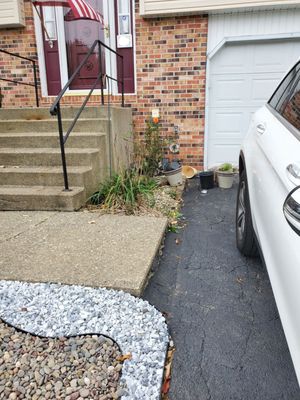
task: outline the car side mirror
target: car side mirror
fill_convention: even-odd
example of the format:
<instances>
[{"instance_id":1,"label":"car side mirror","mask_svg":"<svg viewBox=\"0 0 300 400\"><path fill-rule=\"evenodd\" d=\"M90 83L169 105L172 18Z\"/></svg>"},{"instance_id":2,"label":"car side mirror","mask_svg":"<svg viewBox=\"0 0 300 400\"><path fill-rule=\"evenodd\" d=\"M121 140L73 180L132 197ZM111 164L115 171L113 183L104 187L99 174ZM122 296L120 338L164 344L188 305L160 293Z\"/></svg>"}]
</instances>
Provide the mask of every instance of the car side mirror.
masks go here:
<instances>
[{"instance_id":1,"label":"car side mirror","mask_svg":"<svg viewBox=\"0 0 300 400\"><path fill-rule=\"evenodd\" d=\"M300 235L300 187L297 187L289 194L284 204L283 210L285 217L289 224L295 232L299 235Z\"/></svg>"}]
</instances>

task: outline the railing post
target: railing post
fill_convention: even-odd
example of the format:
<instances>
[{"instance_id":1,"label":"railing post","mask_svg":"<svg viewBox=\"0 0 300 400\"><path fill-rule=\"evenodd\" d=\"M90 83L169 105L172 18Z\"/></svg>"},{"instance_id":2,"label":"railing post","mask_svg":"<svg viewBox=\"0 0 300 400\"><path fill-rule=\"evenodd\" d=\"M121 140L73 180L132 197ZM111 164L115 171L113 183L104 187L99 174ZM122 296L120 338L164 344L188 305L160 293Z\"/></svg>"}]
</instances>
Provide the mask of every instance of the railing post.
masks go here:
<instances>
[{"instance_id":1,"label":"railing post","mask_svg":"<svg viewBox=\"0 0 300 400\"><path fill-rule=\"evenodd\" d=\"M35 92L36 102L36 106L39 107L39 104L38 89L37 77L36 64L34 60L33 62L33 68L34 80Z\"/></svg>"},{"instance_id":2,"label":"railing post","mask_svg":"<svg viewBox=\"0 0 300 400\"><path fill-rule=\"evenodd\" d=\"M60 106L60 104L58 101L57 108L58 127L59 133L59 138L60 142L61 154L62 163L64 180L65 191L70 191L68 182L68 178L66 162L65 154L64 139L62 122Z\"/></svg>"},{"instance_id":3,"label":"railing post","mask_svg":"<svg viewBox=\"0 0 300 400\"><path fill-rule=\"evenodd\" d=\"M122 61L121 65L122 83L122 107L126 106L125 105L124 96L124 59L122 56L121 61Z\"/></svg>"},{"instance_id":4,"label":"railing post","mask_svg":"<svg viewBox=\"0 0 300 400\"><path fill-rule=\"evenodd\" d=\"M98 45L99 59L99 72L101 76L100 82L101 88L101 104L104 105L104 92L103 81L102 76L103 78L102 61L101 45L100 41L98 41Z\"/></svg>"}]
</instances>

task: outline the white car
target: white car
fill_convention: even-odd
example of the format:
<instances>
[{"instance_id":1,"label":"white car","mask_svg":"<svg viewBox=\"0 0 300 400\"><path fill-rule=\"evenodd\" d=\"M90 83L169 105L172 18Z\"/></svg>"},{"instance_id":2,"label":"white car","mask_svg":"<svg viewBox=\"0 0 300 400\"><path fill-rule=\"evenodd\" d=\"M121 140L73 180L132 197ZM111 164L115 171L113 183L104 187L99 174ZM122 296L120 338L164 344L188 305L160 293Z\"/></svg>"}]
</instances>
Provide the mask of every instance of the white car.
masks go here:
<instances>
[{"instance_id":1,"label":"white car","mask_svg":"<svg viewBox=\"0 0 300 400\"><path fill-rule=\"evenodd\" d=\"M299 383L300 383L300 60L282 80L269 102L254 114L246 137L241 150L239 161L239 170L240 178L238 192L236 215L236 237L238 249L246 256L254 256L260 252L266 265L282 323Z\"/></svg>"}]
</instances>

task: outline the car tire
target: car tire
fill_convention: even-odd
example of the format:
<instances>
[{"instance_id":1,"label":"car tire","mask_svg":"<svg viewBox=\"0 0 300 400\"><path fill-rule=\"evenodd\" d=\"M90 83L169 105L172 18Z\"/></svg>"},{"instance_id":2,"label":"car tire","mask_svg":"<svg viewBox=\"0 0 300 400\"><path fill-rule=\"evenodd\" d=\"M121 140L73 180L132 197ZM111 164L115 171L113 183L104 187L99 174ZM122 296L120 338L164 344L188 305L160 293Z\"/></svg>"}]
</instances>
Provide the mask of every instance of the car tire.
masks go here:
<instances>
[{"instance_id":1,"label":"car tire","mask_svg":"<svg viewBox=\"0 0 300 400\"><path fill-rule=\"evenodd\" d=\"M249 195L246 172L242 171L240 178L238 189L236 211L236 239L237 247L241 253L245 256L252 257L258 256L258 251L252 221L250 204Z\"/></svg>"}]
</instances>

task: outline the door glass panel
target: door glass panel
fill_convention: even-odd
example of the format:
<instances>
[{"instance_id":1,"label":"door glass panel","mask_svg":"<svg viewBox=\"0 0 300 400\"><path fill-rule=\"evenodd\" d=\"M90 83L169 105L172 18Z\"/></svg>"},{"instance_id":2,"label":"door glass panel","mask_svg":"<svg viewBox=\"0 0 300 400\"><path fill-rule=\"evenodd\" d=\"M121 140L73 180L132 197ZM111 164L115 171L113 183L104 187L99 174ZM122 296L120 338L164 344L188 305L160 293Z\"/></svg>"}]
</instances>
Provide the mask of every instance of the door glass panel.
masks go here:
<instances>
[{"instance_id":1,"label":"door glass panel","mask_svg":"<svg viewBox=\"0 0 300 400\"><path fill-rule=\"evenodd\" d=\"M120 35L129 34L131 33L131 29L130 10L130 0L118 0L118 28L119 26L118 33Z\"/></svg>"},{"instance_id":2,"label":"door glass panel","mask_svg":"<svg viewBox=\"0 0 300 400\"><path fill-rule=\"evenodd\" d=\"M130 22L129 15L122 15L124 16L119 16L119 34L121 35L125 34L129 34L130 32Z\"/></svg>"},{"instance_id":3,"label":"door glass panel","mask_svg":"<svg viewBox=\"0 0 300 400\"><path fill-rule=\"evenodd\" d=\"M129 14L129 0L118 0L118 10L119 14Z\"/></svg>"},{"instance_id":4,"label":"door glass panel","mask_svg":"<svg viewBox=\"0 0 300 400\"><path fill-rule=\"evenodd\" d=\"M104 42L104 30L102 25L98 21L79 19L81 20L75 20L70 9L65 12L65 25L66 43L69 79L77 67L84 58L92 46L95 40L99 40ZM86 63L81 69L77 76L70 87L72 89L90 89L94 83L100 71L98 48L97 46L94 53L89 58ZM89 0L89 4L97 11L103 15L103 0ZM102 46L101 53L101 57L102 73L105 74L105 50ZM97 87L100 88L100 82Z\"/></svg>"},{"instance_id":5,"label":"door glass panel","mask_svg":"<svg viewBox=\"0 0 300 400\"><path fill-rule=\"evenodd\" d=\"M44 7L43 10L43 15L44 25L47 32L46 40L57 40L56 27L55 8L53 7Z\"/></svg>"}]
</instances>

